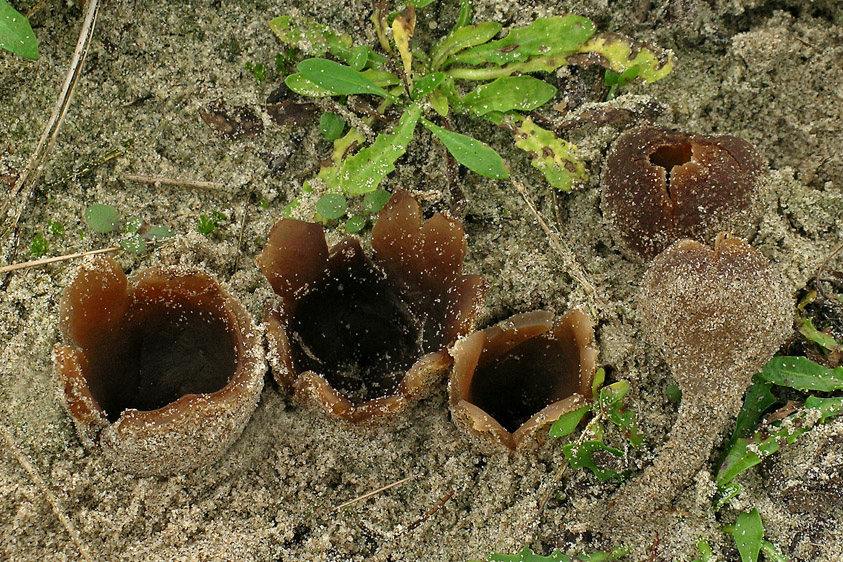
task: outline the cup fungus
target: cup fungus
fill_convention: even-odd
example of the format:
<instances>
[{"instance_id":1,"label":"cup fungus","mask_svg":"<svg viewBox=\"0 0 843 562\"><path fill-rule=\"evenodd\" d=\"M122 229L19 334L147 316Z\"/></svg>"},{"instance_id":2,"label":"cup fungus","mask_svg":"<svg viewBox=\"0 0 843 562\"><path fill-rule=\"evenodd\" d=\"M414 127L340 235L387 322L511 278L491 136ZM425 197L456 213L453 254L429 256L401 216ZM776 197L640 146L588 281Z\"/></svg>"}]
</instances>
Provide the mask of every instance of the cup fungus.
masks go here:
<instances>
[{"instance_id":1,"label":"cup fungus","mask_svg":"<svg viewBox=\"0 0 843 562\"><path fill-rule=\"evenodd\" d=\"M624 522L637 525L657 511L668 507L707 460L715 442L740 409L743 395L753 376L782 344L791 327L792 299L783 279L771 269L765 257L745 242L724 233L718 236L713 249L691 240L678 241L655 259L643 280L638 302L642 329L664 358L683 394L677 420L653 464L619 491L610 504L610 518L620 528Z\"/></svg>"},{"instance_id":2,"label":"cup fungus","mask_svg":"<svg viewBox=\"0 0 843 562\"><path fill-rule=\"evenodd\" d=\"M261 338L245 308L207 274L181 267L158 267L145 270L128 280L117 263L109 258L99 257L83 263L75 272L62 297L60 307L60 324L65 345L55 345L53 359L63 401L86 448L99 450L117 468L138 475L167 475L191 470L215 460L238 438L257 404L266 368Z\"/></svg>"},{"instance_id":3,"label":"cup fungus","mask_svg":"<svg viewBox=\"0 0 843 562\"><path fill-rule=\"evenodd\" d=\"M485 288L480 276L460 274L467 241L459 223L438 213L423 223L419 204L405 191L396 192L381 212L372 233L373 259L366 257L357 239L348 236L329 251L320 225L286 218L276 223L257 262L279 298L267 311L269 357L274 377L281 387L292 392L295 400L315 404L330 415L353 422L376 421L401 410L410 400L420 397L447 370L451 362L446 347L473 328Z\"/></svg>"},{"instance_id":4,"label":"cup fungus","mask_svg":"<svg viewBox=\"0 0 843 562\"><path fill-rule=\"evenodd\" d=\"M608 154L602 176L602 210L613 228L620 244L627 253L649 261L678 239L688 238L703 242L713 239L720 231L729 231L746 238L754 235L758 216L758 176L762 166L761 161L751 144L733 136L707 136L684 133L648 126L627 130L616 139Z\"/></svg>"},{"instance_id":5,"label":"cup fungus","mask_svg":"<svg viewBox=\"0 0 843 562\"><path fill-rule=\"evenodd\" d=\"M455 423L486 452L509 449L516 450L539 444L549 425L562 415L586 405L591 399L592 380L596 369L597 351L595 347L592 322L584 313L575 310L567 313L554 324L552 312L538 311L517 315L498 325L475 333L457 342L452 351L455 361L449 383L450 406Z\"/></svg>"}]
</instances>

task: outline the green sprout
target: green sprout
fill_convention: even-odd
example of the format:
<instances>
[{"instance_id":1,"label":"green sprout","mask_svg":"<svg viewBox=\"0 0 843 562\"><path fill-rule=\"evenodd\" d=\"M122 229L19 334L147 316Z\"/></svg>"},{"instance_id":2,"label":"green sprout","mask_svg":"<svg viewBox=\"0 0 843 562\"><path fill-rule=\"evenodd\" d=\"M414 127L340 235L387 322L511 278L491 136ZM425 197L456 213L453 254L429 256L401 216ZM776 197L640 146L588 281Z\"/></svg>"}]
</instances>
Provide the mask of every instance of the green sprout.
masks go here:
<instances>
[{"instance_id":1,"label":"green sprout","mask_svg":"<svg viewBox=\"0 0 843 562\"><path fill-rule=\"evenodd\" d=\"M566 555L557 550L553 551L550 555L546 556L536 554L529 548L525 547L514 555L507 555L496 553L492 553L485 559L489 562L605 562L619 559L627 555L629 551L626 547L619 547L614 549L610 552L600 552L589 554L579 554L575 556Z\"/></svg>"},{"instance_id":2,"label":"green sprout","mask_svg":"<svg viewBox=\"0 0 843 562\"><path fill-rule=\"evenodd\" d=\"M4 49L27 59L34 60L38 59L38 48L37 39L27 18L18 12L5 0L0 0L0 48Z\"/></svg>"},{"instance_id":3,"label":"green sprout","mask_svg":"<svg viewBox=\"0 0 843 562\"><path fill-rule=\"evenodd\" d=\"M207 237L221 226L227 222L228 218L222 213L218 211L213 211L210 216L205 214L200 214L200 215L197 221L197 232Z\"/></svg>"},{"instance_id":4,"label":"green sprout","mask_svg":"<svg viewBox=\"0 0 843 562\"><path fill-rule=\"evenodd\" d=\"M174 232L168 228L160 226L150 226L141 219L133 216L127 219L124 224L124 231L117 244L127 251L137 254L143 254L149 245L174 236ZM84 221L89 228L97 233L106 234L116 231L120 223L120 217L118 211L112 206L101 204L93 204L86 209L84 215ZM80 237L84 237L84 232L80 230Z\"/></svg>"},{"instance_id":5,"label":"green sprout","mask_svg":"<svg viewBox=\"0 0 843 562\"><path fill-rule=\"evenodd\" d=\"M252 62L245 62L245 69L250 72L251 72L255 79L259 83L264 81L266 77L266 69L264 65L260 63L253 64Z\"/></svg>"},{"instance_id":6,"label":"green sprout","mask_svg":"<svg viewBox=\"0 0 843 562\"><path fill-rule=\"evenodd\" d=\"M57 221L48 221L47 223L49 232L53 237L58 238L63 238L65 230L63 225Z\"/></svg>"},{"instance_id":7,"label":"green sprout","mask_svg":"<svg viewBox=\"0 0 843 562\"><path fill-rule=\"evenodd\" d=\"M599 369L595 375L592 392L596 399L592 403L561 416L550 428L550 437L563 437L573 433L583 418L590 412L593 416L578 440L563 446L563 453L572 468L587 468L601 481L628 476L626 472L622 473L600 466L594 457L594 453L608 453L618 458L623 457L623 451L606 444L603 439L605 422L609 422L618 427L633 447L638 448L643 444L643 438L638 430L632 413L624 408L622 401L629 389L629 382L619 381L604 387L605 373L604 369Z\"/></svg>"},{"instance_id":8,"label":"green sprout","mask_svg":"<svg viewBox=\"0 0 843 562\"><path fill-rule=\"evenodd\" d=\"M496 150L479 140L453 130L448 116L456 113L493 123L513 132L515 146L530 157L532 166L540 171L549 185L565 192L586 181L586 171L576 146L535 124L529 114L551 102L557 94L557 88L542 78L563 66L589 60L598 62L609 70L610 94L633 80L655 82L672 71L672 53L660 58L653 50L615 33L598 33L592 20L574 15L538 18L525 27L511 29L504 37L496 39L503 27L496 22L471 23L471 1L461 0L459 15L451 30L424 52L413 41L417 11L430 2L415 0L393 15L376 6L372 18L378 46L355 45L351 37L305 17L279 16L268 24L287 49L297 48L309 57L297 64L297 72L286 77L285 83L292 92L311 98L336 98L340 104L353 95L369 97L373 108L347 129L345 121L329 112L320 119L320 130L334 145L330 164L321 168L317 177L305 182L304 192L357 197L375 191L393 170L398 159L405 154L420 125L434 135L459 164L484 177L502 180L510 175L509 167ZM401 115L388 132L375 132L370 129L383 120L388 109ZM358 206L349 203L350 230L359 227L363 216L353 214ZM299 206L298 199L287 205L287 214Z\"/></svg>"},{"instance_id":9,"label":"green sprout","mask_svg":"<svg viewBox=\"0 0 843 562\"><path fill-rule=\"evenodd\" d=\"M783 556L776 546L763 538L764 531L761 516L756 508L750 511L739 514L735 524L724 528L725 532L733 536L742 562L758 562L760 553L764 552L767 562L787 562L787 558Z\"/></svg>"},{"instance_id":10,"label":"green sprout","mask_svg":"<svg viewBox=\"0 0 843 562\"><path fill-rule=\"evenodd\" d=\"M30 245L30 255L35 258L39 258L44 256L47 252L49 247L49 242L40 232L34 236Z\"/></svg>"}]
</instances>

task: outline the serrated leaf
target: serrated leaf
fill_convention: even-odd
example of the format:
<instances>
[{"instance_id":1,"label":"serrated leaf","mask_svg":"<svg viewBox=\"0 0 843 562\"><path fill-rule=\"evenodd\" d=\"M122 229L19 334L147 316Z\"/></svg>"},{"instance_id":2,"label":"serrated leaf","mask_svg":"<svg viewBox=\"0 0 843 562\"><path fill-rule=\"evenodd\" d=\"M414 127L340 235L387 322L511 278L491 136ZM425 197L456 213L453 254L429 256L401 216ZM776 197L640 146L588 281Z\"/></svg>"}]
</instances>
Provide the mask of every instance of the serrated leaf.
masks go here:
<instances>
[{"instance_id":1,"label":"serrated leaf","mask_svg":"<svg viewBox=\"0 0 843 562\"><path fill-rule=\"evenodd\" d=\"M36 36L27 18L18 12L5 0L0 0L0 48L4 49L27 59L34 60L38 58L38 46Z\"/></svg>"},{"instance_id":2,"label":"serrated leaf","mask_svg":"<svg viewBox=\"0 0 843 562\"><path fill-rule=\"evenodd\" d=\"M297 69L306 78L322 88L329 90L336 95L371 94L380 96L391 100L395 98L385 90L377 85L360 72L355 70L348 66L327 59L313 58L304 60L297 65Z\"/></svg>"},{"instance_id":3,"label":"serrated leaf","mask_svg":"<svg viewBox=\"0 0 843 562\"><path fill-rule=\"evenodd\" d=\"M829 392L843 389L843 365L832 369L826 368L804 357L773 357L762 369L759 376L765 380L777 385L802 390Z\"/></svg>"},{"instance_id":4,"label":"serrated leaf","mask_svg":"<svg viewBox=\"0 0 843 562\"><path fill-rule=\"evenodd\" d=\"M763 534L763 527L760 515L756 508L751 511L742 513L738 516L737 521L734 526L730 531L734 538L742 562L757 562L760 553Z\"/></svg>"},{"instance_id":5,"label":"serrated leaf","mask_svg":"<svg viewBox=\"0 0 843 562\"><path fill-rule=\"evenodd\" d=\"M341 189L348 194L359 195L375 190L386 175L395 170L394 164L406 151L407 145L412 139L415 128L421 114L421 105L413 104L403 114L392 134L379 134L372 145L361 150L356 154L343 162L341 171L339 176Z\"/></svg>"},{"instance_id":6,"label":"serrated leaf","mask_svg":"<svg viewBox=\"0 0 843 562\"><path fill-rule=\"evenodd\" d=\"M322 87L308 79L302 73L295 73L286 77L285 84L291 91L304 96L315 97L328 97L335 94L332 90Z\"/></svg>"},{"instance_id":7,"label":"serrated leaf","mask_svg":"<svg viewBox=\"0 0 843 562\"><path fill-rule=\"evenodd\" d=\"M595 32L594 24L587 18L569 14L569 15L546 18L538 18L526 27L513 29L502 39L475 46L451 57L450 61L474 66L489 63L500 66L512 63L520 63L534 57L544 57L577 51Z\"/></svg>"},{"instance_id":8,"label":"serrated leaf","mask_svg":"<svg viewBox=\"0 0 843 562\"><path fill-rule=\"evenodd\" d=\"M465 49L485 43L498 34L503 27L497 22L484 22L474 25L459 27L446 37L431 50L431 69L436 70L448 64L447 58Z\"/></svg>"},{"instance_id":9,"label":"serrated leaf","mask_svg":"<svg viewBox=\"0 0 843 562\"><path fill-rule=\"evenodd\" d=\"M542 172L546 180L552 187L565 191L570 191L575 184L583 182L588 178L584 163L578 156L578 149L575 145L557 137L551 132L537 126L530 118L525 118L515 131L516 147L527 152L531 157L531 165Z\"/></svg>"},{"instance_id":10,"label":"serrated leaf","mask_svg":"<svg viewBox=\"0 0 843 562\"><path fill-rule=\"evenodd\" d=\"M500 78L488 84L480 85L460 100L460 105L469 110L477 116L485 115L491 112L530 111L539 107L551 99L556 95L557 89L550 84L530 76L517 76Z\"/></svg>"},{"instance_id":11,"label":"serrated leaf","mask_svg":"<svg viewBox=\"0 0 843 562\"><path fill-rule=\"evenodd\" d=\"M436 125L426 119L422 119L422 123L441 141L458 162L478 174L485 177L500 179L509 177L509 172L506 168L500 155L489 146L471 137L450 131Z\"/></svg>"},{"instance_id":12,"label":"serrated leaf","mask_svg":"<svg viewBox=\"0 0 843 562\"><path fill-rule=\"evenodd\" d=\"M592 405L588 405L562 415L551 425L549 432L550 437L555 437L557 438L566 436L572 433L576 428L584 416L592 409Z\"/></svg>"},{"instance_id":13,"label":"serrated leaf","mask_svg":"<svg viewBox=\"0 0 843 562\"><path fill-rule=\"evenodd\" d=\"M672 71L673 65L673 51L668 51L660 58L649 48L625 36L614 33L604 33L592 38L578 49L580 53L594 53L599 55L599 64L621 74L634 67L638 66L637 76L646 82L654 82L662 79Z\"/></svg>"},{"instance_id":14,"label":"serrated leaf","mask_svg":"<svg viewBox=\"0 0 843 562\"><path fill-rule=\"evenodd\" d=\"M86 209L84 215L84 220L88 227L99 233L107 233L116 229L119 218L118 211L112 206L101 204L93 204Z\"/></svg>"}]
</instances>

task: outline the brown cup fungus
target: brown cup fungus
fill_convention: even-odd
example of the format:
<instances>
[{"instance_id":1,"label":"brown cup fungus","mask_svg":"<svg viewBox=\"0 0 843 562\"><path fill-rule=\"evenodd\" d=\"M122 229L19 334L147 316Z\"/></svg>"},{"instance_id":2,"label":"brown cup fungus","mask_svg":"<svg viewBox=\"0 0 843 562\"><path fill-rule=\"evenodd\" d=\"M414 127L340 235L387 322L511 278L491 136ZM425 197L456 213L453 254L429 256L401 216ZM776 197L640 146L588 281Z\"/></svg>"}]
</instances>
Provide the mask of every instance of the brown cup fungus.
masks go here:
<instances>
[{"instance_id":1,"label":"brown cup fungus","mask_svg":"<svg viewBox=\"0 0 843 562\"><path fill-rule=\"evenodd\" d=\"M704 136L646 126L629 130L619 136L609 151L602 174L602 208L604 215L613 227L619 243L628 254L650 260L676 241L686 238L704 242L711 240L721 231L728 231L745 238L754 235L758 219L758 176L762 167L760 158L750 143L732 136Z\"/></svg>"},{"instance_id":2,"label":"brown cup fungus","mask_svg":"<svg viewBox=\"0 0 843 562\"><path fill-rule=\"evenodd\" d=\"M517 315L498 325L475 333L457 342L451 352L455 361L449 383L450 407L454 421L470 439L486 452L523 449L540 444L549 426L563 414L585 406L592 398L592 382L596 367L597 351L595 347L592 321L583 313L574 309L554 323L551 311L536 311Z\"/></svg>"},{"instance_id":3,"label":"brown cup fungus","mask_svg":"<svg viewBox=\"0 0 843 562\"><path fill-rule=\"evenodd\" d=\"M128 280L115 260L99 257L86 262L76 270L60 301L60 321L64 344L54 347L53 359L63 401L86 448L100 450L116 468L138 475L167 475L191 470L216 460L239 437L258 401L266 368L261 338L245 308L207 274L181 267L160 267L148 269Z\"/></svg>"},{"instance_id":4,"label":"brown cup fungus","mask_svg":"<svg viewBox=\"0 0 843 562\"><path fill-rule=\"evenodd\" d=\"M451 361L446 348L473 328L484 291L482 277L460 273L466 250L466 238L460 223L437 213L424 223L419 205L407 192L398 191L380 213L372 234L373 259L366 257L357 239L348 236L329 251L321 225L286 218L276 223L257 262L279 298L267 311L269 358L275 380L299 402L314 404L332 416L354 422L376 421L396 412L425 392L448 370Z\"/></svg>"},{"instance_id":5,"label":"brown cup fungus","mask_svg":"<svg viewBox=\"0 0 843 562\"><path fill-rule=\"evenodd\" d=\"M638 301L642 329L665 360L683 394L676 422L653 464L618 492L610 504L610 517L618 528L629 530L624 524L638 526L658 511L666 509L708 459L714 444L741 408L742 398L754 375L778 349L791 330L792 302L790 293L780 275L774 272L763 255L743 241L724 233L718 236L713 249L691 240L678 241L655 259L643 280Z\"/></svg>"}]
</instances>

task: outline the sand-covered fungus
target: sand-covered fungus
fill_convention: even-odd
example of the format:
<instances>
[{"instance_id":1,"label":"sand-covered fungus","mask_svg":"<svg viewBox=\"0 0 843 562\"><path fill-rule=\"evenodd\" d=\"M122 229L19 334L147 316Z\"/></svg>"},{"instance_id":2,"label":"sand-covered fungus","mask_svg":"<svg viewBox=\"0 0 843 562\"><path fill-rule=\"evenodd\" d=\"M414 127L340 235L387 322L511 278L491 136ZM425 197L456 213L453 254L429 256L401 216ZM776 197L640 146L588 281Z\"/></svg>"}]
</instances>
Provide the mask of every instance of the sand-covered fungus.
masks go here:
<instances>
[{"instance_id":1,"label":"sand-covered fungus","mask_svg":"<svg viewBox=\"0 0 843 562\"><path fill-rule=\"evenodd\" d=\"M762 163L756 151L747 141L731 136L704 136L645 126L626 131L613 143L606 160L601 178L603 213L612 226L619 243L628 254L650 260L676 241L685 238L707 243L723 230L745 238L751 237L757 228L759 179Z\"/></svg>"},{"instance_id":2,"label":"sand-covered fungus","mask_svg":"<svg viewBox=\"0 0 843 562\"><path fill-rule=\"evenodd\" d=\"M111 258L99 257L85 262L74 272L60 302L60 321L64 344L54 347L53 359L63 401L83 443L88 449L99 449L116 468L139 475L166 475L193 470L220 457L242 432L258 401L266 369L262 340L245 308L206 273L181 267L160 267L148 269L128 280L119 265Z\"/></svg>"},{"instance_id":3,"label":"sand-covered fungus","mask_svg":"<svg viewBox=\"0 0 843 562\"><path fill-rule=\"evenodd\" d=\"M496 326L474 333L456 343L452 351L455 361L449 383L450 406L455 423L485 452L525 449L541 443L548 427L563 414L590 403L597 356L591 319L579 310L572 310L554 322L553 312L537 311L517 315Z\"/></svg>"},{"instance_id":4,"label":"sand-covered fungus","mask_svg":"<svg viewBox=\"0 0 843 562\"><path fill-rule=\"evenodd\" d=\"M267 310L269 358L275 380L299 401L316 405L332 416L355 422L383 420L426 392L451 367L447 347L473 328L485 290L481 276L461 274L467 243L461 224L438 213L425 222L418 204L407 192L398 191L380 213L372 234L373 259L368 259L356 238L347 237L329 251L321 225L282 218L273 228L257 263L280 298Z\"/></svg>"},{"instance_id":5,"label":"sand-covered fungus","mask_svg":"<svg viewBox=\"0 0 843 562\"><path fill-rule=\"evenodd\" d=\"M740 409L743 396L753 376L770 358L783 342L791 328L793 305L791 295L781 276L772 269L764 256L744 241L722 233L711 248L690 240L679 241L657 257L644 277L638 301L642 330L663 356L683 394L677 420L653 464L618 492L610 504L610 517L620 533L650 518L654 512L667 508L708 459L715 442Z\"/></svg>"}]
</instances>

